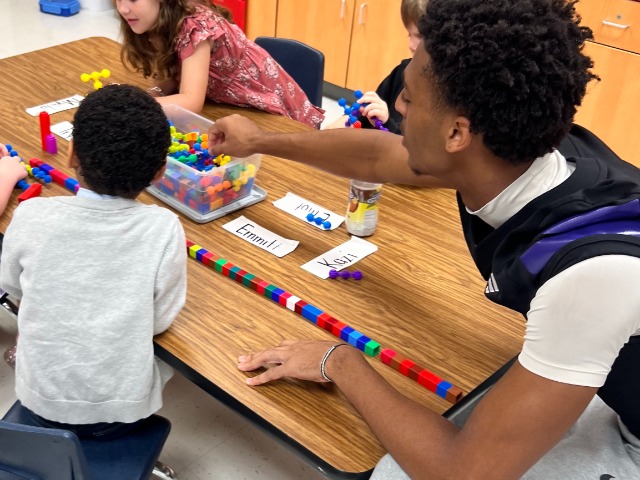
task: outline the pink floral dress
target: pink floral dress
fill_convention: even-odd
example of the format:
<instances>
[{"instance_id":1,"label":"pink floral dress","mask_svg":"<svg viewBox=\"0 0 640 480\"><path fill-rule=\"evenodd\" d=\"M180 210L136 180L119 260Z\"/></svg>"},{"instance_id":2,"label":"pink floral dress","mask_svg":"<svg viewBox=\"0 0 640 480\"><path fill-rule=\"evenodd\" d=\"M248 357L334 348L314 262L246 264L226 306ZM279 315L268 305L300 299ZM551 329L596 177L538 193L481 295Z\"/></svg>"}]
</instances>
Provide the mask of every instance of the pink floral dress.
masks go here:
<instances>
[{"instance_id":1,"label":"pink floral dress","mask_svg":"<svg viewBox=\"0 0 640 480\"><path fill-rule=\"evenodd\" d=\"M177 43L177 52L181 62L192 54L199 43L208 39L212 42L207 98L216 102L240 106L247 106L288 117L317 128L324 118L324 111L312 104L298 85L266 51L248 39L240 29L206 8L197 7L197 13L184 19Z\"/></svg>"}]
</instances>

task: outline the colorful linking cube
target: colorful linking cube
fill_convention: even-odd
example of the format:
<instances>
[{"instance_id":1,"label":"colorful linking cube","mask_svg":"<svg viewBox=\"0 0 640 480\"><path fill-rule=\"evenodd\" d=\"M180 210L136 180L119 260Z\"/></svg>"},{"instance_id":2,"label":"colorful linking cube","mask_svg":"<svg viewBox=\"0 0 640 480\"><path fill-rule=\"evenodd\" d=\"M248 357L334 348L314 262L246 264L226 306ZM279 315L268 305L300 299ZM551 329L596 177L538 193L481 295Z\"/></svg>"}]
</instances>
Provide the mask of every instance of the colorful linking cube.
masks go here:
<instances>
[{"instance_id":1,"label":"colorful linking cube","mask_svg":"<svg viewBox=\"0 0 640 480\"><path fill-rule=\"evenodd\" d=\"M462 392L459 388L444 380L391 349L385 348L380 353L380 358L382 362L390 366L395 370L417 382L429 390L452 403L456 403L462 396Z\"/></svg>"},{"instance_id":2,"label":"colorful linking cube","mask_svg":"<svg viewBox=\"0 0 640 480\"><path fill-rule=\"evenodd\" d=\"M26 180L22 179L16 183L16 188L23 190L23 193L18 196L18 203L28 199L34 198L40 195L42 191L42 185L38 183L29 184ZM6 144L5 147L11 157L17 157L22 165L24 165L29 175L34 177L31 167L25 164L23 160L15 149L10 144ZM51 182L51 178L43 174L44 175L36 177L36 178L46 183Z\"/></svg>"},{"instance_id":3,"label":"colorful linking cube","mask_svg":"<svg viewBox=\"0 0 640 480\"><path fill-rule=\"evenodd\" d=\"M77 180L68 176L64 173L47 164L36 158L29 159L29 166L33 169L37 168L44 172L52 178L53 182L62 186L75 194L80 187Z\"/></svg>"},{"instance_id":4,"label":"colorful linking cube","mask_svg":"<svg viewBox=\"0 0 640 480\"><path fill-rule=\"evenodd\" d=\"M18 203L21 203L23 201L40 196L42 189L42 185L39 183L33 183L26 188L23 193L18 196ZM23 182L23 180L20 181Z\"/></svg>"},{"instance_id":5,"label":"colorful linking cube","mask_svg":"<svg viewBox=\"0 0 640 480\"><path fill-rule=\"evenodd\" d=\"M100 80L100 78L109 78L111 74L110 70L104 69L99 72L94 70L91 74L86 73L82 73L80 77L83 82L88 82L92 79L94 90L97 90L103 87L103 83Z\"/></svg>"},{"instance_id":6,"label":"colorful linking cube","mask_svg":"<svg viewBox=\"0 0 640 480\"><path fill-rule=\"evenodd\" d=\"M459 388L444 380L394 351L386 348L381 352L380 344L326 313L296 296L266 281L261 279L187 239L187 252L190 257L215 270L219 273L249 288L296 313L374 358L380 354L381 361L445 399L452 403L456 403L462 396L462 392Z\"/></svg>"},{"instance_id":7,"label":"colorful linking cube","mask_svg":"<svg viewBox=\"0 0 640 480\"><path fill-rule=\"evenodd\" d=\"M75 194L79 188L79 182L60 171L36 158L29 159L29 164L25 166L30 176L39 179L45 183L54 182L66 188L70 191ZM17 198L19 203L23 201L40 195L42 191L42 186L40 183L28 184L24 179L18 182L17 186L25 191Z\"/></svg>"},{"instance_id":8,"label":"colorful linking cube","mask_svg":"<svg viewBox=\"0 0 640 480\"><path fill-rule=\"evenodd\" d=\"M220 257L208 251L199 245L187 240L187 249L189 256L210 267L225 276L249 288L296 313L362 351L369 356L378 356L380 349L380 344L342 322L332 317L315 306L284 290L263 280Z\"/></svg>"},{"instance_id":9,"label":"colorful linking cube","mask_svg":"<svg viewBox=\"0 0 640 480\"><path fill-rule=\"evenodd\" d=\"M167 168L163 177L152 184L154 187L169 197L173 197L182 204L203 215L229 204L250 194L253 188L258 164L251 163L247 160L230 163L232 158L227 155L220 155L216 157L211 157L208 151L208 135L194 131L185 133L180 132L171 124L172 145L169 147Z\"/></svg>"},{"instance_id":10,"label":"colorful linking cube","mask_svg":"<svg viewBox=\"0 0 640 480\"><path fill-rule=\"evenodd\" d=\"M344 127L362 128L361 122L357 119L360 113L360 108L368 106L370 103L359 103L359 101L364 95L361 90L355 90L354 94L356 101L351 105L346 104L346 99L342 98L339 99L338 104L343 107L344 113L347 117ZM382 131L390 131L384 127L384 123L375 117L371 117L374 122L374 127Z\"/></svg>"}]
</instances>

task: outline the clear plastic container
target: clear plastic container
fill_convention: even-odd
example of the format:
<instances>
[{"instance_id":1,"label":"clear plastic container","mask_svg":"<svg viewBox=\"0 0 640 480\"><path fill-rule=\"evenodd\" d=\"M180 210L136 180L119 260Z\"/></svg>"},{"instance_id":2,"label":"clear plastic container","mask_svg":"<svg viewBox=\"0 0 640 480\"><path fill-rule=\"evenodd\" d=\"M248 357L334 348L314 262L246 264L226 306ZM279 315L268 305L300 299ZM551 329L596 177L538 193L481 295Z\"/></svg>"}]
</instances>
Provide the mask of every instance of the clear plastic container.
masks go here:
<instances>
[{"instance_id":1,"label":"clear plastic container","mask_svg":"<svg viewBox=\"0 0 640 480\"><path fill-rule=\"evenodd\" d=\"M350 185L349 202L346 214L346 228L349 233L360 237L364 237L372 235L376 229L378 221L378 202L381 196L382 184L376 183L372 183L356 180L351 180Z\"/></svg>"},{"instance_id":2,"label":"clear plastic container","mask_svg":"<svg viewBox=\"0 0 640 480\"><path fill-rule=\"evenodd\" d=\"M164 176L149 187L147 191L171 206L181 211L194 220L201 223L215 219L225 214L261 200L267 195L264 191L256 188L260 195L255 195L254 189L255 179L260 165L261 155L253 155L246 158L233 158L228 163L207 171L200 171L171 157L167 157L167 168ZM163 107L166 115L171 120L177 131L184 134L194 132L205 135L214 122L175 105L167 105ZM246 197L250 197L251 203L247 203Z\"/></svg>"}]
</instances>

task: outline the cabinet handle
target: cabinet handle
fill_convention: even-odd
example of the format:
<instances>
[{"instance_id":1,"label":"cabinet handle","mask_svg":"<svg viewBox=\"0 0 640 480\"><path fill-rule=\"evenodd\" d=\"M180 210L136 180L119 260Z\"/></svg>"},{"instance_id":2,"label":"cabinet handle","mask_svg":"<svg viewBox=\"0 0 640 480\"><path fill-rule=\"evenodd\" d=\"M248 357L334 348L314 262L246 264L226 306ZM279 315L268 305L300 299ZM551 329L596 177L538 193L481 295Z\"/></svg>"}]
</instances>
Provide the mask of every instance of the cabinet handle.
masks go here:
<instances>
[{"instance_id":1,"label":"cabinet handle","mask_svg":"<svg viewBox=\"0 0 640 480\"><path fill-rule=\"evenodd\" d=\"M602 20L602 24L612 27L620 29L624 29L623 30L628 28L631 26L628 24L621 24L605 20Z\"/></svg>"},{"instance_id":2,"label":"cabinet handle","mask_svg":"<svg viewBox=\"0 0 640 480\"><path fill-rule=\"evenodd\" d=\"M342 0L341 5L340 15L340 19L344 19L345 9L346 4L346 0Z\"/></svg>"},{"instance_id":3,"label":"cabinet handle","mask_svg":"<svg viewBox=\"0 0 640 480\"><path fill-rule=\"evenodd\" d=\"M364 9L365 9L367 5L366 3L362 3L360 6L359 19L358 21L359 25L363 25L364 23Z\"/></svg>"}]
</instances>

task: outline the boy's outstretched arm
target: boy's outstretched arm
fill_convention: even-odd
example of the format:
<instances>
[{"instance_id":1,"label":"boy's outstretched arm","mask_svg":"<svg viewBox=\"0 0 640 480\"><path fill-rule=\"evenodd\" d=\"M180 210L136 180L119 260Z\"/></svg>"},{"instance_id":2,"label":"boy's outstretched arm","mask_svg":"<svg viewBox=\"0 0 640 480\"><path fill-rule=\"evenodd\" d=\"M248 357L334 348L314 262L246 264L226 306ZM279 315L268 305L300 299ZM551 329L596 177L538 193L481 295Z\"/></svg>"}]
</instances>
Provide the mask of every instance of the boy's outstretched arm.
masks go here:
<instances>
[{"instance_id":1,"label":"boy's outstretched arm","mask_svg":"<svg viewBox=\"0 0 640 480\"><path fill-rule=\"evenodd\" d=\"M480 402L463 428L459 429L439 414L409 399L393 388L374 370L359 351L349 346L343 346L334 350L326 363L326 375L333 381L363 418L384 447L412 479L451 479L482 480L492 478L507 480L516 480L561 439L564 434L578 418L595 394L597 388L565 384L546 379L527 370L517 362ZM238 368L243 371L251 371L264 366L270 367L259 375L246 379L249 385L256 386L286 377L322 383L320 364L324 354L335 341L284 341L278 347L239 357Z\"/></svg>"},{"instance_id":2,"label":"boy's outstretched arm","mask_svg":"<svg viewBox=\"0 0 640 480\"><path fill-rule=\"evenodd\" d=\"M216 121L209 131L210 152L214 155L223 153L242 158L257 152L280 157L300 162L346 178L354 178L370 182L407 184L419 186L436 187L442 186L434 178L414 173L408 166L408 153L402 143L404 137L377 130L339 129L289 133L274 133L264 131L248 118L235 114Z\"/></svg>"}]
</instances>

